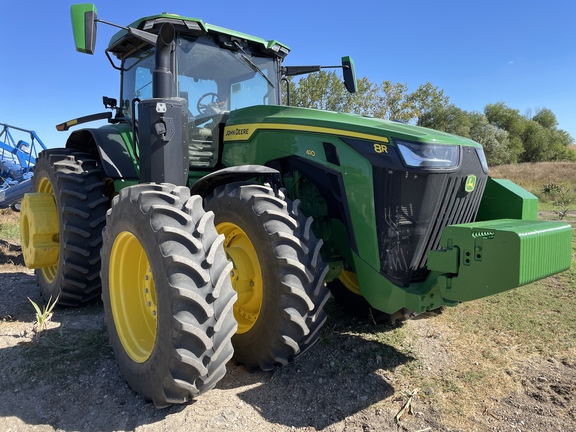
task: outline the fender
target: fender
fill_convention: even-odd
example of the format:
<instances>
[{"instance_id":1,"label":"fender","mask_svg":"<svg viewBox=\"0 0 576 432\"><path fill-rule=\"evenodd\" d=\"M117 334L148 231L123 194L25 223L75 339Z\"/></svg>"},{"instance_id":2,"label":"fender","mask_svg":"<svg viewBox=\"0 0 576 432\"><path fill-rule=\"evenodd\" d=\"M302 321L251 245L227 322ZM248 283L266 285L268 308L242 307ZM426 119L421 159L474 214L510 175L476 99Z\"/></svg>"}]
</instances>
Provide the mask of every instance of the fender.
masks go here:
<instances>
[{"instance_id":1,"label":"fender","mask_svg":"<svg viewBox=\"0 0 576 432\"><path fill-rule=\"evenodd\" d=\"M264 177L275 187L280 187L281 183L281 176L278 170L266 166L258 165L243 165L218 170L203 177L193 184L190 189L192 195L199 195L204 198L210 194L216 188L222 185L238 181L246 181L255 177Z\"/></svg>"},{"instance_id":2,"label":"fender","mask_svg":"<svg viewBox=\"0 0 576 432\"><path fill-rule=\"evenodd\" d=\"M98 128L91 128L79 130L72 132L66 143L66 148L75 149L89 153L98 158L107 177L114 179L139 179L139 166L133 154L131 143L131 130L125 125L108 125Z\"/></svg>"}]
</instances>

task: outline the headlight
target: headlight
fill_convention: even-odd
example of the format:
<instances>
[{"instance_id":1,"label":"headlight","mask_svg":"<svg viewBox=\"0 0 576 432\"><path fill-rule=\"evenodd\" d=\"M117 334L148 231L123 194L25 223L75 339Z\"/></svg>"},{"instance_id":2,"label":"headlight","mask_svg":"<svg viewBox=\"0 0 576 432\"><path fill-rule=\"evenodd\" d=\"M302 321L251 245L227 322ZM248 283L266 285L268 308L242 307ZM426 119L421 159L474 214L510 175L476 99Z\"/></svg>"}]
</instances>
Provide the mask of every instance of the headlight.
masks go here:
<instances>
[{"instance_id":1,"label":"headlight","mask_svg":"<svg viewBox=\"0 0 576 432\"><path fill-rule=\"evenodd\" d=\"M481 163L482 168L485 173L488 174L488 169L489 171L487 160L485 156L485 154L482 148L476 148L476 151L478 156Z\"/></svg>"},{"instance_id":2,"label":"headlight","mask_svg":"<svg viewBox=\"0 0 576 432\"><path fill-rule=\"evenodd\" d=\"M460 146L454 145L443 145L423 143L418 143L402 141L395 141L400 152L405 165L412 167L433 168L453 168L458 166L460 158Z\"/></svg>"}]
</instances>

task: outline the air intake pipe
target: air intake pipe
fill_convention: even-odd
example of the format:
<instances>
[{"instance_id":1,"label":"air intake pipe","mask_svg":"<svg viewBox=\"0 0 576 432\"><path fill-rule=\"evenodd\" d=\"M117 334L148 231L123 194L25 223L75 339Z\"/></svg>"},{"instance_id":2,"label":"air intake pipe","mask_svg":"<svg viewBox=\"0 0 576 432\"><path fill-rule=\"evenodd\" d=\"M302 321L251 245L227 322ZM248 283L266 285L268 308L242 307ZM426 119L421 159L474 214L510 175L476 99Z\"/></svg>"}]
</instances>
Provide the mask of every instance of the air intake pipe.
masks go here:
<instances>
[{"instance_id":1,"label":"air intake pipe","mask_svg":"<svg viewBox=\"0 0 576 432\"><path fill-rule=\"evenodd\" d=\"M189 167L187 102L184 98L172 97L174 82L174 74L172 69L174 45L176 34L173 24L165 23L160 28L156 44L155 67L152 84L153 90L152 99L142 100L138 107L138 138L140 154L140 182L170 183L182 186L187 184Z\"/></svg>"}]
</instances>

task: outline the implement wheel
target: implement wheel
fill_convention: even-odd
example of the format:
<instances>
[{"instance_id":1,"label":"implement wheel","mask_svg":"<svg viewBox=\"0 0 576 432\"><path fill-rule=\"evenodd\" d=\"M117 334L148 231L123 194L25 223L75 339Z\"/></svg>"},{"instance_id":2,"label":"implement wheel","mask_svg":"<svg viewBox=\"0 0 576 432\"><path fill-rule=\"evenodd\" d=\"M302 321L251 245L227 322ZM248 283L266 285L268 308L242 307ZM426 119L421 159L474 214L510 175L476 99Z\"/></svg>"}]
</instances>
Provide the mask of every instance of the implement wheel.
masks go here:
<instances>
[{"instance_id":1,"label":"implement wheel","mask_svg":"<svg viewBox=\"0 0 576 432\"><path fill-rule=\"evenodd\" d=\"M32 193L25 195L21 208L21 236L23 253L27 267L34 268L42 296L46 301L58 299L58 304L66 306L79 306L99 299L101 293L100 270L100 252L102 231L109 202L104 193L105 184L102 180L102 173L97 163L90 155L70 149L50 149L40 153L35 165L32 181Z\"/></svg>"},{"instance_id":2,"label":"implement wheel","mask_svg":"<svg viewBox=\"0 0 576 432\"><path fill-rule=\"evenodd\" d=\"M323 281L328 269L321 259L319 253L323 242L316 239L311 230L312 219L300 214L299 201L291 202L280 192L276 192L267 186L244 183L233 183L216 189L206 200L206 209L214 212L216 229L225 236L224 246L227 254L234 264L231 274L232 284L238 294L238 300L234 307L234 315L238 323L238 331L232 340L234 347L234 359L249 369L272 370L276 364L282 365L292 361L318 340L320 329L326 319L323 307L330 295Z\"/></svg>"},{"instance_id":3,"label":"implement wheel","mask_svg":"<svg viewBox=\"0 0 576 432\"><path fill-rule=\"evenodd\" d=\"M227 259L222 244L224 239L215 231L212 213L204 212L200 196L190 197L189 189L170 185L141 184L121 190L108 214L103 237L102 260L103 303L110 340L118 363L127 382L134 390L159 408L176 403L182 403L214 387L225 374L227 361L232 357L231 338L237 327L232 310L236 295L231 285L229 275L232 266Z\"/></svg>"}]
</instances>

